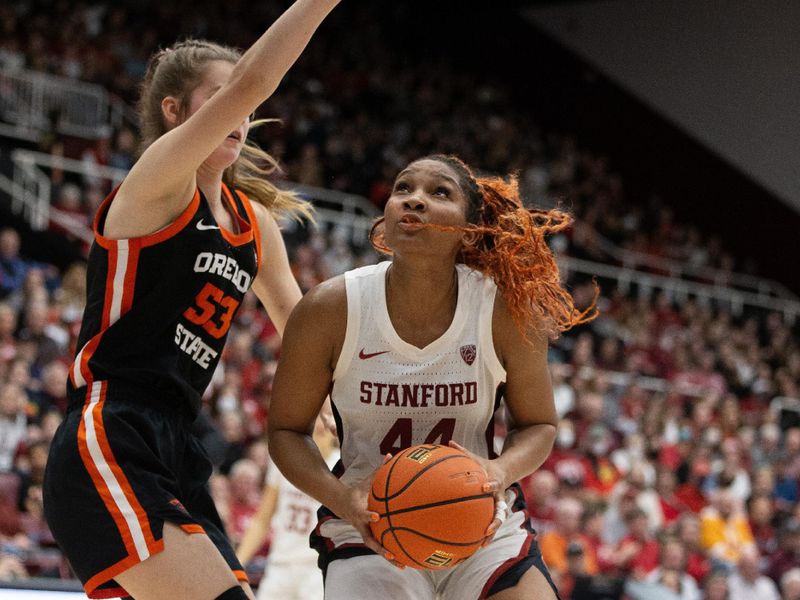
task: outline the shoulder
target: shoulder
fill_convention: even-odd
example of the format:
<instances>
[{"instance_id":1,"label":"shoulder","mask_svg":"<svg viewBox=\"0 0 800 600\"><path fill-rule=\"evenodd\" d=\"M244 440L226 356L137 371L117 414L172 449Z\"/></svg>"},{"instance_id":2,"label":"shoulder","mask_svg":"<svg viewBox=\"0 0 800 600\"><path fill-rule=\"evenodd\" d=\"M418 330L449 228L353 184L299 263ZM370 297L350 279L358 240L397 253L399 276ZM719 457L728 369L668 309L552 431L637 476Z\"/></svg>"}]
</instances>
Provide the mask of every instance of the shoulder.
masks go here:
<instances>
[{"instance_id":1,"label":"shoulder","mask_svg":"<svg viewBox=\"0 0 800 600\"><path fill-rule=\"evenodd\" d=\"M251 201L247 195L241 193L242 202L248 206L257 220L257 224L262 230L266 227L271 225L278 226L274 218L266 207L259 203Z\"/></svg>"},{"instance_id":2,"label":"shoulder","mask_svg":"<svg viewBox=\"0 0 800 600\"><path fill-rule=\"evenodd\" d=\"M340 322L346 322L347 310L345 275L340 275L319 284L306 293L296 306L289 321L299 322L312 321L319 327L332 328Z\"/></svg>"},{"instance_id":3,"label":"shoulder","mask_svg":"<svg viewBox=\"0 0 800 600\"><path fill-rule=\"evenodd\" d=\"M514 318L510 308L503 294L499 291L495 297L492 324L493 339L497 355L502 364L506 365L508 357L523 355L527 356L532 352L546 352L549 342L546 334L534 325L529 325L525 331L521 330Z\"/></svg>"}]
</instances>

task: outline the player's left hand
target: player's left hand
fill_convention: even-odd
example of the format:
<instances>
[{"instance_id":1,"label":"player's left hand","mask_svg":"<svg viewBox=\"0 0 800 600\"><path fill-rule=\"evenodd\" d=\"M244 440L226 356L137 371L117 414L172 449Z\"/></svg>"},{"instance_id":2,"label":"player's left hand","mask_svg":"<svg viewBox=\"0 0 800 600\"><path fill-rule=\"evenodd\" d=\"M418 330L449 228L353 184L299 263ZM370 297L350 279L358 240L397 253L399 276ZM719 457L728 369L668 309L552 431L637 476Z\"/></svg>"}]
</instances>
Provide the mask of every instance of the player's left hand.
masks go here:
<instances>
[{"instance_id":1,"label":"player's left hand","mask_svg":"<svg viewBox=\"0 0 800 600\"><path fill-rule=\"evenodd\" d=\"M485 532L485 537L482 547L488 545L492 540L497 531L505 520L508 512L508 506L505 496L505 473L494 461L481 457L471 452L456 442L451 440L449 446L464 453L483 467L487 475L488 480L483 489L486 492L492 492L495 499L495 512L494 519Z\"/></svg>"}]
</instances>

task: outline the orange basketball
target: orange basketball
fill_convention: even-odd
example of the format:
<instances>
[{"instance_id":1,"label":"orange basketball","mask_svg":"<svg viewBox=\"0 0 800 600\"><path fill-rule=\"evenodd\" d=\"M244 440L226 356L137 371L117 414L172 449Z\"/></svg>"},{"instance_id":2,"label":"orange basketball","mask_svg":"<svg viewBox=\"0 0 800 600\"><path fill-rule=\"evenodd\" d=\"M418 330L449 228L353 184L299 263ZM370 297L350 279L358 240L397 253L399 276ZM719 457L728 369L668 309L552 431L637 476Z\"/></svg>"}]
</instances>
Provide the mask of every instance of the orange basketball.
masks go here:
<instances>
[{"instance_id":1,"label":"orange basketball","mask_svg":"<svg viewBox=\"0 0 800 600\"><path fill-rule=\"evenodd\" d=\"M482 488L487 481L486 473L480 465L460 451L446 446L426 444L408 448L397 455L376 471L367 507L380 515L379 521L370 524L373 535L381 545L394 554L397 562L416 569L437 570L454 566L470 557L481 545L494 514L494 501L492 493L484 492Z\"/></svg>"}]
</instances>

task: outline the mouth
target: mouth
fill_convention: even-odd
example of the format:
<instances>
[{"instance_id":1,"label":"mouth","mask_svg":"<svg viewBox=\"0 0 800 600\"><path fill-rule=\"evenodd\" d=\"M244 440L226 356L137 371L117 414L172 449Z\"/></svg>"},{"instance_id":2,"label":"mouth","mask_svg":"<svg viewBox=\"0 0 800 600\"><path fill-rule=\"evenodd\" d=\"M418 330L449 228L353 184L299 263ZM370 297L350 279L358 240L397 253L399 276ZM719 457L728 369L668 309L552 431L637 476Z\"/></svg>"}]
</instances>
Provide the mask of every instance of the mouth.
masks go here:
<instances>
[{"instance_id":1,"label":"mouth","mask_svg":"<svg viewBox=\"0 0 800 600\"><path fill-rule=\"evenodd\" d=\"M237 142L241 141L242 136L240 132L238 131L234 131L229 134L226 139L233 139L237 141Z\"/></svg>"},{"instance_id":2,"label":"mouth","mask_svg":"<svg viewBox=\"0 0 800 600\"><path fill-rule=\"evenodd\" d=\"M423 220L418 215L411 213L407 213L402 216L399 223L404 224L422 224Z\"/></svg>"}]
</instances>

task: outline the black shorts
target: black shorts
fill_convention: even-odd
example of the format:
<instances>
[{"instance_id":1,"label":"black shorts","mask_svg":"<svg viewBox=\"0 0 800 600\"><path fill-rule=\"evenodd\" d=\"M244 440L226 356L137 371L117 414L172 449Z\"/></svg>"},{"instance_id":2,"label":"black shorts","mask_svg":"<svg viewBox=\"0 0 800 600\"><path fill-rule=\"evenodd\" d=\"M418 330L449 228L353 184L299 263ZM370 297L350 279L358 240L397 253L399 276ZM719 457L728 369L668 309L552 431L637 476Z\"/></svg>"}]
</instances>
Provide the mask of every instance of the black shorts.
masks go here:
<instances>
[{"instance_id":1,"label":"black shorts","mask_svg":"<svg viewBox=\"0 0 800 600\"><path fill-rule=\"evenodd\" d=\"M164 409L154 409L154 401L141 402L142 392L114 382L103 381L89 384L84 402L72 404L53 439L44 480L44 506L46 518L56 540L70 562L90 598L107 598L128 595L114 580L115 576L163 549L163 523L168 520L189 533L206 533L241 582L248 580L227 538L207 485L213 467L199 442L189 431L190 419L171 408L175 400L164 399Z\"/></svg>"}]
</instances>

